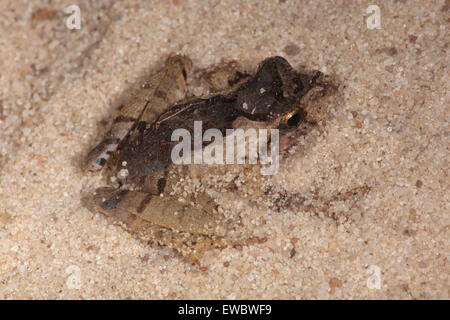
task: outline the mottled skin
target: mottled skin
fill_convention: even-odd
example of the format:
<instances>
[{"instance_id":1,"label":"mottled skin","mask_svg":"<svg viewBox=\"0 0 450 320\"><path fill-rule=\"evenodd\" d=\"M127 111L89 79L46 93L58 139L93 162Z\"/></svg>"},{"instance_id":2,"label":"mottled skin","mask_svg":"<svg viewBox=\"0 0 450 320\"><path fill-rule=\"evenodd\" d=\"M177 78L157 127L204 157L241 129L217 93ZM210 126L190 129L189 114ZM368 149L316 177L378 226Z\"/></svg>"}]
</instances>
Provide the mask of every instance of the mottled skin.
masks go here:
<instances>
[{"instance_id":1,"label":"mottled skin","mask_svg":"<svg viewBox=\"0 0 450 320\"><path fill-rule=\"evenodd\" d=\"M297 128L307 116L300 103L303 96L314 86L319 74L309 76L295 71L283 57L273 57L262 61L254 77L249 77L229 65L215 69L203 75L201 83L208 83L210 95L205 98L192 98L187 101L174 106L158 115L155 120L155 111L150 111L151 99L121 148L114 172L120 180L120 188L105 187L97 189L90 202L90 207L104 213L115 221L119 221L129 230L141 238L177 249L196 263L204 250L240 243L226 239L227 234L234 226L216 211L216 203L205 194L200 194L194 199L180 200L178 195L170 196L170 187L178 178L166 174L174 169L170 156L172 147L178 142L171 142L171 135L174 129L184 128L193 133L193 121L202 121L203 131L214 127L224 132L228 128L235 128L237 122L246 119L251 123L265 124L258 127ZM261 241L261 239L247 238L241 244ZM174 94L167 91L163 96L169 96Z\"/></svg>"},{"instance_id":2,"label":"mottled skin","mask_svg":"<svg viewBox=\"0 0 450 320\"><path fill-rule=\"evenodd\" d=\"M171 148L179 142L171 140L172 132L178 128L183 128L189 131L193 140L194 134L194 121L202 121L203 132L211 128L217 128L225 135L225 130L233 127L233 122L239 117L264 123L273 128L272 121L278 125L281 120L289 118L294 114L301 115L294 125L295 127L306 115L300 108L300 100L310 89L314 84L315 78L296 72L282 57L274 57L265 60L261 63L255 76L246 80L235 90L227 94L217 94L207 98L198 98L175 106L165 112L152 124L141 122L137 127L136 134L130 137L129 142L124 147L117 164L117 171L126 168L129 174L122 180L122 184L131 184L137 187L143 187L143 179L152 173L164 171L171 163ZM126 162L126 166L121 165Z\"/></svg>"}]
</instances>

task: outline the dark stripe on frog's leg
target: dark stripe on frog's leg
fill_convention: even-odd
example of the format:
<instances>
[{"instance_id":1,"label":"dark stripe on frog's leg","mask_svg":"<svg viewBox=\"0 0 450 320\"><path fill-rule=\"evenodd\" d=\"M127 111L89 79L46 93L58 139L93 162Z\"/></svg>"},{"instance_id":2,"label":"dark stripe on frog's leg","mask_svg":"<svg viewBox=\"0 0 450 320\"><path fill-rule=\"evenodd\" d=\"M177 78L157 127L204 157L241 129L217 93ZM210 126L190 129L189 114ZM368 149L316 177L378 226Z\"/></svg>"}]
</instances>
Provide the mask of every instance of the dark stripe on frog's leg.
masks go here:
<instances>
[{"instance_id":1,"label":"dark stripe on frog's leg","mask_svg":"<svg viewBox=\"0 0 450 320\"><path fill-rule=\"evenodd\" d=\"M152 194L148 194L140 203L136 210L138 213L142 213L147 206L150 202L152 198Z\"/></svg>"},{"instance_id":2,"label":"dark stripe on frog's leg","mask_svg":"<svg viewBox=\"0 0 450 320\"><path fill-rule=\"evenodd\" d=\"M114 123L123 122L130 122L134 123L137 119L133 117L120 115L114 119Z\"/></svg>"},{"instance_id":3,"label":"dark stripe on frog's leg","mask_svg":"<svg viewBox=\"0 0 450 320\"><path fill-rule=\"evenodd\" d=\"M164 91L160 90L156 90L158 91L155 91L155 96L162 99L167 99L167 95Z\"/></svg>"},{"instance_id":4,"label":"dark stripe on frog's leg","mask_svg":"<svg viewBox=\"0 0 450 320\"><path fill-rule=\"evenodd\" d=\"M105 158L101 157L100 159L99 157L96 161L96 165L97 164L102 167L106 164L107 160ZM108 155L108 152L107 153Z\"/></svg>"},{"instance_id":5,"label":"dark stripe on frog's leg","mask_svg":"<svg viewBox=\"0 0 450 320\"><path fill-rule=\"evenodd\" d=\"M158 179L157 184L158 192L159 194L163 194L166 184L166 178L165 178L167 175L167 171L164 172L164 177Z\"/></svg>"},{"instance_id":6,"label":"dark stripe on frog's leg","mask_svg":"<svg viewBox=\"0 0 450 320\"><path fill-rule=\"evenodd\" d=\"M120 207L119 205L122 199L126 196L129 191L127 190L120 190L110 193L109 197L103 197L101 198L101 202L98 202L102 208L107 209L117 209ZM110 191L113 189L106 188L107 189L103 188L97 190L97 192L104 190Z\"/></svg>"},{"instance_id":7,"label":"dark stripe on frog's leg","mask_svg":"<svg viewBox=\"0 0 450 320\"><path fill-rule=\"evenodd\" d=\"M97 171L103 168L112 154L116 151L119 145L123 138L118 136L114 137L114 132L110 131L105 139L100 142L95 148L90 151L86 159L86 163L88 170L93 171Z\"/></svg>"}]
</instances>

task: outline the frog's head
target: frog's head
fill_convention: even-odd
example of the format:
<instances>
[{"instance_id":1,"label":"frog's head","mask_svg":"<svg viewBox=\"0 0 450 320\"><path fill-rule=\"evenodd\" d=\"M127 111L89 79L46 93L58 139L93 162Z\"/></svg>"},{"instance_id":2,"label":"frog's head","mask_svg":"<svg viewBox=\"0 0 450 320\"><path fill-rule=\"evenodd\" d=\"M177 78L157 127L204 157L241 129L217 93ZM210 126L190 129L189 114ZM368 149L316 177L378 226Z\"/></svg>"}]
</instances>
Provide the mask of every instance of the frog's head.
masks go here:
<instances>
[{"instance_id":1,"label":"frog's head","mask_svg":"<svg viewBox=\"0 0 450 320\"><path fill-rule=\"evenodd\" d=\"M286 59L277 56L265 59L259 66L256 75L242 85L237 92L237 102L235 107L238 112L253 120L262 121L274 121L279 120L281 125L292 126L297 126L305 117L306 113L301 107L300 102L302 98L315 84L316 79L320 76L320 72L317 72L312 75L302 74L293 69Z\"/></svg>"}]
</instances>

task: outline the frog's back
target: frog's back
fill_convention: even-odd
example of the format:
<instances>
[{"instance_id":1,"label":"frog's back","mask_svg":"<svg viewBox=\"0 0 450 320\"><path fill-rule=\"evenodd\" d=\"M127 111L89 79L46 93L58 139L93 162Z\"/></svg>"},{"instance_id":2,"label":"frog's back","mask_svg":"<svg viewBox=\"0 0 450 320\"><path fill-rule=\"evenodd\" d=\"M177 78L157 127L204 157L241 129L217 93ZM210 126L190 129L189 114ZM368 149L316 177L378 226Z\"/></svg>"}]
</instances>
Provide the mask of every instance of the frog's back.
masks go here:
<instances>
[{"instance_id":1,"label":"frog's back","mask_svg":"<svg viewBox=\"0 0 450 320\"><path fill-rule=\"evenodd\" d=\"M237 113L234 108L234 100L221 95L206 99L195 99L189 102L177 105L161 115L156 122L147 127L144 122L140 123L124 148L117 165L119 170L126 166L129 182L133 181L140 177L166 170L172 163L172 148L181 141L172 141L172 134L177 129L183 129L190 140L190 146L194 147L194 137L195 121L201 122L201 135L206 129L215 128L221 130L223 134L227 128L231 128L232 122L236 118Z\"/></svg>"}]
</instances>

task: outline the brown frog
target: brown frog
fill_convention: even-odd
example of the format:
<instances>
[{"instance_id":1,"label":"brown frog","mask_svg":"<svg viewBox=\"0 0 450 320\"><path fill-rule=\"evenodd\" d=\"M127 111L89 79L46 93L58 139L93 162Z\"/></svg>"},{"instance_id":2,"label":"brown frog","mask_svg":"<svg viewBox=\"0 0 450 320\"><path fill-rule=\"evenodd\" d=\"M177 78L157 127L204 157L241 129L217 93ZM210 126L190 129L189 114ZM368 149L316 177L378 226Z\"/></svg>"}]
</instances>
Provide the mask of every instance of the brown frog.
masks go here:
<instances>
[{"instance_id":1,"label":"brown frog","mask_svg":"<svg viewBox=\"0 0 450 320\"><path fill-rule=\"evenodd\" d=\"M228 236L237 224L223 216L213 200L204 192L190 198L183 198L178 195L170 195L172 185L189 172L188 166L180 166L172 163L171 152L177 142L170 140L174 129L183 128L194 138L194 121L202 121L202 132L214 128L225 134L226 130L246 123L244 127L255 123L258 127L277 128L288 133L302 126L304 131L310 125L314 125L315 119L311 119L301 102L302 98L316 87L320 88L321 73L316 72L311 75L299 73L282 57L270 57L261 62L254 77L238 71L234 64L227 64L203 73L200 82L207 85L209 95L201 97L192 97L173 106L186 86L187 73L190 69L190 59L175 55L168 60L164 74L171 74L174 79L166 78L158 72L148 83L163 83L168 91L159 93L153 84L151 94L136 94L138 102L131 102L124 108L129 116L119 115L107 137L107 142L100 143L87 157L88 168L96 170L107 162L105 155L113 155L111 167L113 180L117 177L118 183L116 187L98 188L88 200L90 209L101 212L114 221L120 221L124 227L142 239L174 248L196 263L205 250L240 243L245 244L261 241L248 235L230 239ZM121 133L112 144L119 150L110 147L115 132ZM119 129L113 129L121 123L127 123ZM132 110L135 105L140 110ZM177 59L175 64L170 59ZM203 143L202 148L209 144Z\"/></svg>"}]
</instances>

